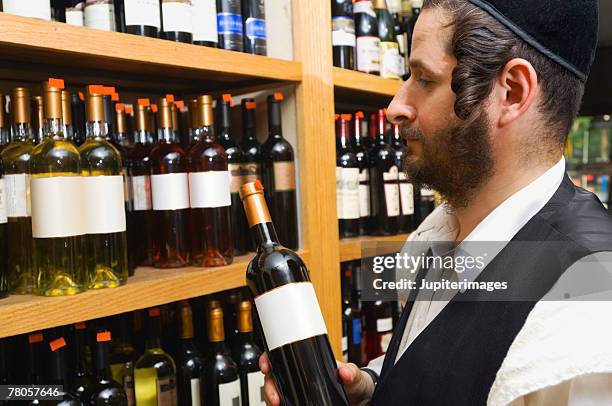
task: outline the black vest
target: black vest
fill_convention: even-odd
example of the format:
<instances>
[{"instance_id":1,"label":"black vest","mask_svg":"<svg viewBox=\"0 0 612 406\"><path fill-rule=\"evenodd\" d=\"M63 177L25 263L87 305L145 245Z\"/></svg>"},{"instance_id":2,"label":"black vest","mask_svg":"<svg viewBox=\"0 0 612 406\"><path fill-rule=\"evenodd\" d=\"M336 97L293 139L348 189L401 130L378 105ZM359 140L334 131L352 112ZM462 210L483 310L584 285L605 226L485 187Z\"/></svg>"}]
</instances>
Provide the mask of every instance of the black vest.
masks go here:
<instances>
[{"instance_id":1,"label":"black vest","mask_svg":"<svg viewBox=\"0 0 612 406\"><path fill-rule=\"evenodd\" d=\"M390 345L372 401L373 406L410 405L421 406L436 405L469 406L484 405L496 375L514 339L523 326L528 315L538 300L546 294L569 267L583 257L600 251L612 251L612 217L593 194L578 188L566 177L552 198L516 235L512 241L532 242L518 248L508 244L485 268L475 281L508 281L508 290L503 293L504 298L496 301L478 301L489 293L485 291L469 290L454 297L441 312L417 337L394 365L401 339L413 302L407 303ZM555 243L555 249L551 249L550 241Z\"/></svg>"}]
</instances>

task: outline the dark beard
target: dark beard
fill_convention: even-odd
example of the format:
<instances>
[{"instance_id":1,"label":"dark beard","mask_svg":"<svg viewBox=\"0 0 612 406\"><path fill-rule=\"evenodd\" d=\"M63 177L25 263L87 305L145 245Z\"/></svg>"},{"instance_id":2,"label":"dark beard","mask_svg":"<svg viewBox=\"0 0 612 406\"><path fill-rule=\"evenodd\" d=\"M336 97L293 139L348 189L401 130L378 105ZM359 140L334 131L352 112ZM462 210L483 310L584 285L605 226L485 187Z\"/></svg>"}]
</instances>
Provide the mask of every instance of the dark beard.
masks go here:
<instances>
[{"instance_id":1,"label":"dark beard","mask_svg":"<svg viewBox=\"0 0 612 406\"><path fill-rule=\"evenodd\" d=\"M493 174L494 162L492 155L492 148L489 136L489 125L486 114L480 114L468 122L461 125L447 127L430 136L426 136L417 128L402 127L402 136L406 139L419 139L422 146L422 158L417 158L411 153L407 154L402 170L406 172L408 177L416 183L438 191L453 208L464 208L469 204L472 197Z\"/></svg>"}]
</instances>

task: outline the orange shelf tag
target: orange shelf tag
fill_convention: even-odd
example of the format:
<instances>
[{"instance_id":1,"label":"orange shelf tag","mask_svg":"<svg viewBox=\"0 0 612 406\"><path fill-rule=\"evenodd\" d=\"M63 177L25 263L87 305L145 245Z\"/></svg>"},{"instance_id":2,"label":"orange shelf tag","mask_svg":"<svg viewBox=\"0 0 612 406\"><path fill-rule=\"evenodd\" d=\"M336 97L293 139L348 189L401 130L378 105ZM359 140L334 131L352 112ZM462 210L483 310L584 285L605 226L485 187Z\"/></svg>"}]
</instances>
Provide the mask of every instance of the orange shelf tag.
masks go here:
<instances>
[{"instance_id":1,"label":"orange shelf tag","mask_svg":"<svg viewBox=\"0 0 612 406\"><path fill-rule=\"evenodd\" d=\"M107 342L111 341L111 332L109 331L105 331L101 332L98 332L97 335L97 342Z\"/></svg>"},{"instance_id":2,"label":"orange shelf tag","mask_svg":"<svg viewBox=\"0 0 612 406\"><path fill-rule=\"evenodd\" d=\"M33 344L35 343L42 342L43 340L43 334L40 332L32 334L31 333L28 337L28 340L29 344Z\"/></svg>"}]
</instances>

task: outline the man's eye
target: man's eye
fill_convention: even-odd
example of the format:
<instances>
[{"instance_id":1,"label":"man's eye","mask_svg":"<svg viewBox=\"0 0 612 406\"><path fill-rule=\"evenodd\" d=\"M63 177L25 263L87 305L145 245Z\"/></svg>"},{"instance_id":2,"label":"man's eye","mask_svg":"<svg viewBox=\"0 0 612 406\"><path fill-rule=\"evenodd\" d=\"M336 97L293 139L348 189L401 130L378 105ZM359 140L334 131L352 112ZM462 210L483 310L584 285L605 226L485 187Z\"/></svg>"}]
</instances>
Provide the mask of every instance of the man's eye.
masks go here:
<instances>
[{"instance_id":1,"label":"man's eye","mask_svg":"<svg viewBox=\"0 0 612 406\"><path fill-rule=\"evenodd\" d=\"M425 80L427 79L419 78L417 81L418 84L423 87L427 87L430 83L431 85L431 81Z\"/></svg>"}]
</instances>

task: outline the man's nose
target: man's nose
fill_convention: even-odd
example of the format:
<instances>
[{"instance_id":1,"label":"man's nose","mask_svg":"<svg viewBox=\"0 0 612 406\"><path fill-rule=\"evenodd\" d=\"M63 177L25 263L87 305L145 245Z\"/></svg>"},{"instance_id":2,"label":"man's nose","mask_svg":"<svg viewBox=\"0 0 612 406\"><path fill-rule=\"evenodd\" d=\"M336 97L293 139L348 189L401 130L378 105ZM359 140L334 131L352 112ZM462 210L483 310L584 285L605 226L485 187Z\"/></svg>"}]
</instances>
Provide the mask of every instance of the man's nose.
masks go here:
<instances>
[{"instance_id":1,"label":"man's nose","mask_svg":"<svg viewBox=\"0 0 612 406\"><path fill-rule=\"evenodd\" d=\"M405 92L405 83L398 91L389 105L387 109L387 119L393 124L413 123L417 117L417 110L413 105L407 102Z\"/></svg>"}]
</instances>

